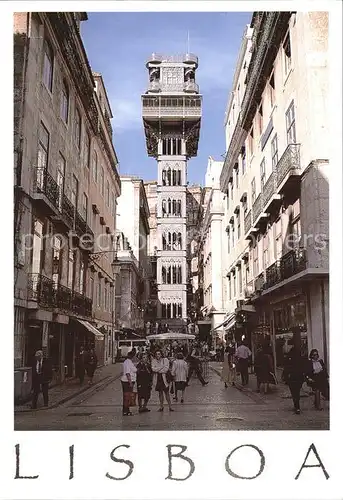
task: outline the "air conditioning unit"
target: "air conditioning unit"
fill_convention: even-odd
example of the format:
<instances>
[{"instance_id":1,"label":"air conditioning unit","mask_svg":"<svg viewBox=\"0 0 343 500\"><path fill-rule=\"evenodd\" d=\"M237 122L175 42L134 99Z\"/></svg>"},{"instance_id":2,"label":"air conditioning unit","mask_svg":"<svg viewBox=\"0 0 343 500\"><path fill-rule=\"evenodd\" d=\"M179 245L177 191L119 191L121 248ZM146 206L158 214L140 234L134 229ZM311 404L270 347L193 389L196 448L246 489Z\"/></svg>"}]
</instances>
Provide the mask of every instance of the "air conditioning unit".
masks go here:
<instances>
[{"instance_id":1,"label":"air conditioning unit","mask_svg":"<svg viewBox=\"0 0 343 500\"><path fill-rule=\"evenodd\" d=\"M251 285L244 287L244 294L245 298L251 298L253 295L254 291L252 286Z\"/></svg>"}]
</instances>

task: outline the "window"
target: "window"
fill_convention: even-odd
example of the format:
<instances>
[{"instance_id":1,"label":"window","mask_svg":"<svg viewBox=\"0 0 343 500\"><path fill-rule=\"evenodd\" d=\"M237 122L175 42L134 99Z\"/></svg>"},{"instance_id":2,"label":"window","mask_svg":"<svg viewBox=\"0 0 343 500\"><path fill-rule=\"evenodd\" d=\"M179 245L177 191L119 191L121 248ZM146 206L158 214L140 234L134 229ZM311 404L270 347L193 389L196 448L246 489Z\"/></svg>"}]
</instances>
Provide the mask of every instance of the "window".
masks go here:
<instances>
[{"instance_id":1,"label":"window","mask_svg":"<svg viewBox=\"0 0 343 500\"><path fill-rule=\"evenodd\" d=\"M230 251L230 229L228 226L227 230L228 242L227 241L228 248L227 246L228 253L229 255Z\"/></svg>"},{"instance_id":2,"label":"window","mask_svg":"<svg viewBox=\"0 0 343 500\"><path fill-rule=\"evenodd\" d=\"M228 280L228 284L229 300L233 299L232 298L231 282L231 279L229 275Z\"/></svg>"},{"instance_id":3,"label":"window","mask_svg":"<svg viewBox=\"0 0 343 500\"><path fill-rule=\"evenodd\" d=\"M241 151L242 163L241 161L242 167L242 176L244 176L246 169L246 152L245 145L243 145Z\"/></svg>"},{"instance_id":4,"label":"window","mask_svg":"<svg viewBox=\"0 0 343 500\"><path fill-rule=\"evenodd\" d=\"M231 189L231 200L233 200L233 182L231 177L230 187Z\"/></svg>"},{"instance_id":5,"label":"window","mask_svg":"<svg viewBox=\"0 0 343 500\"><path fill-rule=\"evenodd\" d=\"M288 32L284 40L283 46L284 60L284 69L285 75L289 75L288 74L291 68L291 48L290 37L290 33Z\"/></svg>"},{"instance_id":6,"label":"window","mask_svg":"<svg viewBox=\"0 0 343 500\"><path fill-rule=\"evenodd\" d=\"M75 255L73 250L71 249L69 249L68 256L68 286L71 290L72 289L74 288L74 284L75 268L74 269L75 261Z\"/></svg>"},{"instance_id":7,"label":"window","mask_svg":"<svg viewBox=\"0 0 343 500\"><path fill-rule=\"evenodd\" d=\"M250 275L249 264L247 261L245 268L245 277L246 283L249 283Z\"/></svg>"},{"instance_id":8,"label":"window","mask_svg":"<svg viewBox=\"0 0 343 500\"><path fill-rule=\"evenodd\" d=\"M235 173L236 181L236 187L238 190L239 186L239 166L237 162L236 167Z\"/></svg>"},{"instance_id":9,"label":"window","mask_svg":"<svg viewBox=\"0 0 343 500\"><path fill-rule=\"evenodd\" d=\"M279 260L282 256L282 231L281 218L279 218L277 222L276 220L275 227L275 248L276 260Z\"/></svg>"},{"instance_id":10,"label":"window","mask_svg":"<svg viewBox=\"0 0 343 500\"><path fill-rule=\"evenodd\" d=\"M53 52L51 47L48 41L46 39L44 42L44 46L43 75L43 82L47 89L51 92L52 92L53 73Z\"/></svg>"},{"instance_id":11,"label":"window","mask_svg":"<svg viewBox=\"0 0 343 500\"><path fill-rule=\"evenodd\" d=\"M275 170L278 162L278 144L277 135L276 133L271 142L271 146L272 162L272 167L273 171Z\"/></svg>"},{"instance_id":12,"label":"window","mask_svg":"<svg viewBox=\"0 0 343 500\"><path fill-rule=\"evenodd\" d=\"M257 119L258 125L259 135L262 135L263 129L263 109L262 104L261 104L258 109Z\"/></svg>"},{"instance_id":13,"label":"window","mask_svg":"<svg viewBox=\"0 0 343 500\"><path fill-rule=\"evenodd\" d=\"M79 148L80 148L81 140L81 117L79 112L77 108L75 110L74 133L74 139L78 147Z\"/></svg>"},{"instance_id":14,"label":"window","mask_svg":"<svg viewBox=\"0 0 343 500\"><path fill-rule=\"evenodd\" d=\"M270 78L269 83L269 87L270 101L271 107L273 107L275 102L275 87L274 72L273 72Z\"/></svg>"},{"instance_id":15,"label":"window","mask_svg":"<svg viewBox=\"0 0 343 500\"><path fill-rule=\"evenodd\" d=\"M33 248L32 251L32 274L40 274L41 270L42 251L43 247L43 223L37 219L35 219L34 224ZM34 284L37 286L37 283Z\"/></svg>"},{"instance_id":16,"label":"window","mask_svg":"<svg viewBox=\"0 0 343 500\"><path fill-rule=\"evenodd\" d=\"M61 266L62 261L61 258L61 253L62 241L60 237L54 236L53 237L53 246L52 244L53 251L52 255L53 259L52 266L52 278L55 285L59 284L60 280Z\"/></svg>"},{"instance_id":17,"label":"window","mask_svg":"<svg viewBox=\"0 0 343 500\"><path fill-rule=\"evenodd\" d=\"M41 121L39 135L38 155L37 164L37 185L40 189L44 189L45 174L48 164L49 137L49 133Z\"/></svg>"},{"instance_id":18,"label":"window","mask_svg":"<svg viewBox=\"0 0 343 500\"><path fill-rule=\"evenodd\" d=\"M85 221L87 222L88 218L88 198L86 194L84 193L83 192L82 205L82 215Z\"/></svg>"},{"instance_id":19,"label":"window","mask_svg":"<svg viewBox=\"0 0 343 500\"><path fill-rule=\"evenodd\" d=\"M89 297L93 302L94 294L94 279L91 275L89 282Z\"/></svg>"},{"instance_id":20,"label":"window","mask_svg":"<svg viewBox=\"0 0 343 500\"><path fill-rule=\"evenodd\" d=\"M260 172L261 186L261 190L262 192L264 187L265 181L265 159L264 157L260 165Z\"/></svg>"},{"instance_id":21,"label":"window","mask_svg":"<svg viewBox=\"0 0 343 500\"><path fill-rule=\"evenodd\" d=\"M241 230L240 215L240 211L238 211L237 216L237 240L239 240L241 235Z\"/></svg>"},{"instance_id":22,"label":"window","mask_svg":"<svg viewBox=\"0 0 343 500\"><path fill-rule=\"evenodd\" d=\"M109 182L107 179L106 184L106 204L109 208L110 204L110 189Z\"/></svg>"},{"instance_id":23,"label":"window","mask_svg":"<svg viewBox=\"0 0 343 500\"><path fill-rule=\"evenodd\" d=\"M68 122L69 110L69 94L68 89L64 81L62 84L61 96L60 111L60 115L63 121L66 123Z\"/></svg>"},{"instance_id":24,"label":"window","mask_svg":"<svg viewBox=\"0 0 343 500\"><path fill-rule=\"evenodd\" d=\"M286 113L286 120L287 140L287 144L295 144L296 142L296 133L295 120L294 101L292 101Z\"/></svg>"},{"instance_id":25,"label":"window","mask_svg":"<svg viewBox=\"0 0 343 500\"><path fill-rule=\"evenodd\" d=\"M254 130L252 126L249 136L249 149L250 157L251 159L254 153Z\"/></svg>"},{"instance_id":26,"label":"window","mask_svg":"<svg viewBox=\"0 0 343 500\"><path fill-rule=\"evenodd\" d=\"M100 191L102 196L104 196L104 188L105 190L104 185L105 187L104 178L104 169L105 168L101 167L100 174Z\"/></svg>"},{"instance_id":27,"label":"window","mask_svg":"<svg viewBox=\"0 0 343 500\"><path fill-rule=\"evenodd\" d=\"M98 291L97 296L97 306L100 308L102 304L102 289L100 279L99 281L97 291Z\"/></svg>"},{"instance_id":28,"label":"window","mask_svg":"<svg viewBox=\"0 0 343 500\"><path fill-rule=\"evenodd\" d=\"M65 174L66 162L64 158L60 152L59 155L57 169L57 174L58 196L58 205L60 212L62 209L62 203L64 191Z\"/></svg>"},{"instance_id":29,"label":"window","mask_svg":"<svg viewBox=\"0 0 343 500\"><path fill-rule=\"evenodd\" d=\"M84 261L81 261L80 266L79 284L79 292L82 294L84 294L84 284L85 280L84 279L85 269L85 265Z\"/></svg>"},{"instance_id":30,"label":"window","mask_svg":"<svg viewBox=\"0 0 343 500\"><path fill-rule=\"evenodd\" d=\"M98 183L98 159L96 151L94 149L93 154L93 163L93 178L94 182Z\"/></svg>"},{"instance_id":31,"label":"window","mask_svg":"<svg viewBox=\"0 0 343 500\"><path fill-rule=\"evenodd\" d=\"M259 273L259 269L258 254L258 245L256 241L254 248L253 249L253 269L254 277L257 277Z\"/></svg>"},{"instance_id":32,"label":"window","mask_svg":"<svg viewBox=\"0 0 343 500\"><path fill-rule=\"evenodd\" d=\"M238 286L239 288L238 291L240 295L242 292L242 271L241 266L238 266L237 272L238 274Z\"/></svg>"},{"instance_id":33,"label":"window","mask_svg":"<svg viewBox=\"0 0 343 500\"><path fill-rule=\"evenodd\" d=\"M114 192L112 192L112 213L115 220L116 217L116 198Z\"/></svg>"},{"instance_id":34,"label":"window","mask_svg":"<svg viewBox=\"0 0 343 500\"><path fill-rule=\"evenodd\" d=\"M89 166L90 146L90 140L89 136L87 132L85 132L84 143L84 165L88 170Z\"/></svg>"},{"instance_id":35,"label":"window","mask_svg":"<svg viewBox=\"0 0 343 500\"><path fill-rule=\"evenodd\" d=\"M266 269L269 265L269 238L268 233L266 233L263 238L263 268Z\"/></svg>"},{"instance_id":36,"label":"window","mask_svg":"<svg viewBox=\"0 0 343 500\"><path fill-rule=\"evenodd\" d=\"M108 293L107 286L105 283L104 290L104 310L107 311L108 309Z\"/></svg>"},{"instance_id":37,"label":"window","mask_svg":"<svg viewBox=\"0 0 343 500\"><path fill-rule=\"evenodd\" d=\"M252 205L253 205L256 199L256 185L255 178L253 178L251 182L251 193Z\"/></svg>"},{"instance_id":38,"label":"window","mask_svg":"<svg viewBox=\"0 0 343 500\"><path fill-rule=\"evenodd\" d=\"M78 206L78 191L79 189L78 180L74 174L72 177L72 184L71 197L71 201L76 210Z\"/></svg>"}]
</instances>

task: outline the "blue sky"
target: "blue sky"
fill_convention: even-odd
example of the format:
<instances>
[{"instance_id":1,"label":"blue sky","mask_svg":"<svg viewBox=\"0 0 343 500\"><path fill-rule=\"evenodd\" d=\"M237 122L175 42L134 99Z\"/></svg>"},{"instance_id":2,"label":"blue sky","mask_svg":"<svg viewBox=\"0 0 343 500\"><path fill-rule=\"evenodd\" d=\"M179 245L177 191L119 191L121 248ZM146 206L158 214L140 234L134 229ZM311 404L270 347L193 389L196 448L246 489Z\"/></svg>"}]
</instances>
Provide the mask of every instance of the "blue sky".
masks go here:
<instances>
[{"instance_id":1,"label":"blue sky","mask_svg":"<svg viewBox=\"0 0 343 500\"><path fill-rule=\"evenodd\" d=\"M156 180L157 173L156 160L147 156L141 114L141 94L145 92L148 84L148 73L145 67L145 63L151 53L181 54L187 51L187 31L190 35L190 50L200 58L196 78L203 96L203 111L198 156L189 161L188 170L188 182L203 184L209 155L219 160L225 151L224 116L244 28L251 21L251 13L178 12L148 13L99 13L88 12L88 21L82 23L82 36L92 69L102 73L114 116L112 123L114 131L113 140L120 164L120 174L128 174L137 175L145 180Z\"/></svg>"}]
</instances>

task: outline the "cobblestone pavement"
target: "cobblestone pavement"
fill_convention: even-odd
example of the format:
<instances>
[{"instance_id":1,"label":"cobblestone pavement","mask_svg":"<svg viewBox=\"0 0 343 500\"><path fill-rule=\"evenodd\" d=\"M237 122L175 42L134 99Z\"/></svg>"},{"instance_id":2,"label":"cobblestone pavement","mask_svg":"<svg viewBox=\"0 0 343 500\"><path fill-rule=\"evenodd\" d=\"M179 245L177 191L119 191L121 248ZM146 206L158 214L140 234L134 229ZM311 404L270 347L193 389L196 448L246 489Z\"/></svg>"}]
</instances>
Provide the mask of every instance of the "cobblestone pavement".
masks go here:
<instances>
[{"instance_id":1,"label":"cobblestone pavement","mask_svg":"<svg viewBox=\"0 0 343 500\"><path fill-rule=\"evenodd\" d=\"M231 387L225 389L219 377L220 362L212 365L209 371L209 384L203 387L195 377L187 389L184 403L173 403L174 412L170 413L166 406L163 412L158 412L158 394L153 389L150 404L151 413L138 414L137 408L133 408L134 416L123 418L121 405L122 397L120 380L111 378L104 380L90 390L78 395L59 406L42 411L19 412L15 413L15 430L22 430L323 430L329 428L329 418L328 403L324 401L324 411L319 412L313 409L313 402L311 397L303 397L301 401L302 411L301 415L294 415L292 411L292 402L288 397L288 388L280 384L270 395L259 395L251 389Z\"/></svg>"}]
</instances>

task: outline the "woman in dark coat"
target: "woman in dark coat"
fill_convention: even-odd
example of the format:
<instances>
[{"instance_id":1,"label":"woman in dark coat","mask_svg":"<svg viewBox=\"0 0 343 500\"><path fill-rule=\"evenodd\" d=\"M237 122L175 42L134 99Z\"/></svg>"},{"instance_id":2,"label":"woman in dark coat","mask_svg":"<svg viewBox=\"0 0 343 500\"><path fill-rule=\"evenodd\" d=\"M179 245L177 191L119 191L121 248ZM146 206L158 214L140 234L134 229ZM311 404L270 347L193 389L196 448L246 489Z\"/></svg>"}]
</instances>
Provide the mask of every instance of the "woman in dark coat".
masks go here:
<instances>
[{"instance_id":1,"label":"woman in dark coat","mask_svg":"<svg viewBox=\"0 0 343 500\"><path fill-rule=\"evenodd\" d=\"M308 384L312 389L314 393L314 405L317 410L322 410L321 403L321 393L328 400L329 396L328 372L323 360L319 358L319 354L317 349L312 349L309 356L309 361L307 365L306 376L306 380Z\"/></svg>"},{"instance_id":2,"label":"woman in dark coat","mask_svg":"<svg viewBox=\"0 0 343 500\"><path fill-rule=\"evenodd\" d=\"M265 346L258 351L255 361L255 371L257 379L257 389L259 393L262 388L264 394L267 394L269 390L269 383L275 383L273 375L272 375L274 370L273 363L273 358L271 354L269 346Z\"/></svg>"},{"instance_id":3,"label":"woman in dark coat","mask_svg":"<svg viewBox=\"0 0 343 500\"><path fill-rule=\"evenodd\" d=\"M153 373L149 361L148 354L144 353L141 360L137 365L137 389L138 395L139 413L150 412L150 409L146 408L151 395L151 391L153 378Z\"/></svg>"},{"instance_id":4,"label":"woman in dark coat","mask_svg":"<svg viewBox=\"0 0 343 500\"><path fill-rule=\"evenodd\" d=\"M85 365L87 374L89 378L89 384L92 384L95 371L97 367L97 357L93 348L91 348L86 357Z\"/></svg>"}]
</instances>

